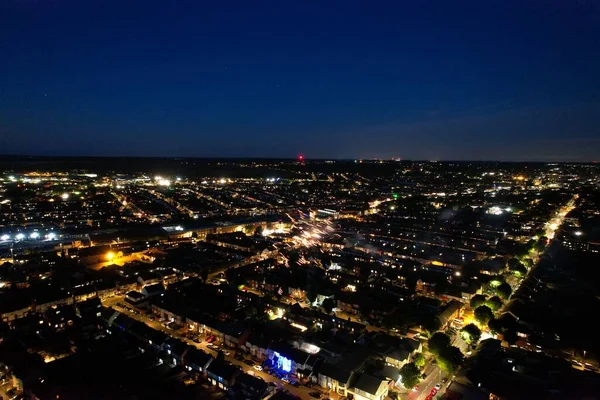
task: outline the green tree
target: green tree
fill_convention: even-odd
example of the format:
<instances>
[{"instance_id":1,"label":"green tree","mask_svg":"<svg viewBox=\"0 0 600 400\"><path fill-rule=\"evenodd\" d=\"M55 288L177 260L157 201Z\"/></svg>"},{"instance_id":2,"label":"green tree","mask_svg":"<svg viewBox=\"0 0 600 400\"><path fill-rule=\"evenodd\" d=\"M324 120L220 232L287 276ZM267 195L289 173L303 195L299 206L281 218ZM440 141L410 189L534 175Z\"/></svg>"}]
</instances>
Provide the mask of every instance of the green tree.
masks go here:
<instances>
[{"instance_id":1,"label":"green tree","mask_svg":"<svg viewBox=\"0 0 600 400\"><path fill-rule=\"evenodd\" d=\"M459 348L453 346L449 346L443 350L437 359L437 364L445 373L450 374L454 373L458 367L463 363L464 357Z\"/></svg>"},{"instance_id":2,"label":"green tree","mask_svg":"<svg viewBox=\"0 0 600 400\"><path fill-rule=\"evenodd\" d=\"M400 373L402 380L402 382L405 388L409 389L413 387L418 384L421 374L419 368L413 363L407 363L400 369Z\"/></svg>"},{"instance_id":3,"label":"green tree","mask_svg":"<svg viewBox=\"0 0 600 400\"><path fill-rule=\"evenodd\" d=\"M428 349L434 356L438 357L445 349L449 347L451 342L449 337L445 334L441 332L436 332L428 341Z\"/></svg>"},{"instance_id":4,"label":"green tree","mask_svg":"<svg viewBox=\"0 0 600 400\"><path fill-rule=\"evenodd\" d=\"M497 319L491 319L488 323L488 327L493 334L496 334L501 333L503 328L502 325L501 321Z\"/></svg>"},{"instance_id":5,"label":"green tree","mask_svg":"<svg viewBox=\"0 0 600 400\"><path fill-rule=\"evenodd\" d=\"M441 328L441 322L437 316L435 315L430 315L424 320L423 321L422 326L431 334L433 334Z\"/></svg>"},{"instance_id":6,"label":"green tree","mask_svg":"<svg viewBox=\"0 0 600 400\"><path fill-rule=\"evenodd\" d=\"M515 257L513 257L507 261L507 267L512 270L515 266L519 265L520 263L519 259Z\"/></svg>"},{"instance_id":7,"label":"green tree","mask_svg":"<svg viewBox=\"0 0 600 400\"><path fill-rule=\"evenodd\" d=\"M474 309L480 306L485 304L486 300L486 296L481 294L476 294L478 295L475 295L471 298L470 303L471 308Z\"/></svg>"},{"instance_id":8,"label":"green tree","mask_svg":"<svg viewBox=\"0 0 600 400\"><path fill-rule=\"evenodd\" d=\"M476 320L483 326L487 326L488 322L494 317L492 310L487 306L483 305L475 309L474 314Z\"/></svg>"},{"instance_id":9,"label":"green tree","mask_svg":"<svg viewBox=\"0 0 600 400\"><path fill-rule=\"evenodd\" d=\"M498 286L495 290L496 294L500 297L505 300L509 298L512 292L512 290L511 286L507 283L502 283L502 284Z\"/></svg>"},{"instance_id":10,"label":"green tree","mask_svg":"<svg viewBox=\"0 0 600 400\"><path fill-rule=\"evenodd\" d=\"M520 263L512 268L511 267L511 271L515 276L520 277L524 276L527 272L527 268L522 264Z\"/></svg>"},{"instance_id":11,"label":"green tree","mask_svg":"<svg viewBox=\"0 0 600 400\"><path fill-rule=\"evenodd\" d=\"M502 299L501 298L497 296L493 296L486 300L485 305L490 308L493 312L497 311L502 307L503 303Z\"/></svg>"},{"instance_id":12,"label":"green tree","mask_svg":"<svg viewBox=\"0 0 600 400\"><path fill-rule=\"evenodd\" d=\"M425 356L421 353L417 353L414 357L414 361L415 365L419 368L423 368L425 366L426 360Z\"/></svg>"},{"instance_id":13,"label":"green tree","mask_svg":"<svg viewBox=\"0 0 600 400\"><path fill-rule=\"evenodd\" d=\"M326 298L323 302L322 305L325 310L328 314L332 312L332 311L335 306L335 302L334 300L330 298Z\"/></svg>"},{"instance_id":14,"label":"green tree","mask_svg":"<svg viewBox=\"0 0 600 400\"><path fill-rule=\"evenodd\" d=\"M476 325L471 323L463 327L460 332L462 337L468 344L473 345L477 344L481 337L481 331Z\"/></svg>"}]
</instances>

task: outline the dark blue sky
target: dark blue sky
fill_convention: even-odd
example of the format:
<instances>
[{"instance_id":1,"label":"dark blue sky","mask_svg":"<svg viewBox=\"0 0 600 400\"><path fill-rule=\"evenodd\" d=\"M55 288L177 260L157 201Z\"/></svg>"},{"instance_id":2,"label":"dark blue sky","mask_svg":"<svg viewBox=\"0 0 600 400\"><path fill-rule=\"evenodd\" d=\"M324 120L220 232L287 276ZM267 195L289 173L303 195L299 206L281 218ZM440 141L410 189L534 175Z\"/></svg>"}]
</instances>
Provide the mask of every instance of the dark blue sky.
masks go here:
<instances>
[{"instance_id":1,"label":"dark blue sky","mask_svg":"<svg viewBox=\"0 0 600 400\"><path fill-rule=\"evenodd\" d=\"M283 0L272 1L4 0L0 2L0 150L4 154L294 157L301 152L310 158L399 157L415 159L600 160L600 2L594 0L378 1L325 1Z\"/></svg>"}]
</instances>

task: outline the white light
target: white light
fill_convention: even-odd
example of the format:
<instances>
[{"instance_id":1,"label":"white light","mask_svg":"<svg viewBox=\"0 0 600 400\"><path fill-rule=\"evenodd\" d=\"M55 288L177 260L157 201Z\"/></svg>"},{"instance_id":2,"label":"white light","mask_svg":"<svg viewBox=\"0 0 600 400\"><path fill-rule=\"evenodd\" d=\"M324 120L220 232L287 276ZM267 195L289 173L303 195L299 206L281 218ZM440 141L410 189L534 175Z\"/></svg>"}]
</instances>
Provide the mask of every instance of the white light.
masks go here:
<instances>
[{"instance_id":1,"label":"white light","mask_svg":"<svg viewBox=\"0 0 600 400\"><path fill-rule=\"evenodd\" d=\"M169 186L171 184L170 180L165 179L162 179L158 180L158 185L163 186Z\"/></svg>"},{"instance_id":2,"label":"white light","mask_svg":"<svg viewBox=\"0 0 600 400\"><path fill-rule=\"evenodd\" d=\"M506 212L511 212L512 210L512 208L510 207L508 207L506 208L505 209Z\"/></svg>"},{"instance_id":3,"label":"white light","mask_svg":"<svg viewBox=\"0 0 600 400\"><path fill-rule=\"evenodd\" d=\"M56 234L53 232L51 232L47 234L47 238L50 240L54 240L56 238Z\"/></svg>"},{"instance_id":4,"label":"white light","mask_svg":"<svg viewBox=\"0 0 600 400\"><path fill-rule=\"evenodd\" d=\"M63 200L67 200L69 198L69 194L67 193L63 193L61 196L61 197Z\"/></svg>"},{"instance_id":5,"label":"white light","mask_svg":"<svg viewBox=\"0 0 600 400\"><path fill-rule=\"evenodd\" d=\"M175 229L177 231L182 231L183 229L183 227L181 226L176 226Z\"/></svg>"},{"instance_id":6,"label":"white light","mask_svg":"<svg viewBox=\"0 0 600 400\"><path fill-rule=\"evenodd\" d=\"M3 241L9 240L10 238L10 236L6 234L5 234L1 236L0 239Z\"/></svg>"},{"instance_id":7,"label":"white light","mask_svg":"<svg viewBox=\"0 0 600 400\"><path fill-rule=\"evenodd\" d=\"M16 239L19 240L23 240L25 237L26 236L22 233L20 233L16 235Z\"/></svg>"},{"instance_id":8,"label":"white light","mask_svg":"<svg viewBox=\"0 0 600 400\"><path fill-rule=\"evenodd\" d=\"M575 231L577 232L573 233L577 236L579 236L583 235L583 232L579 231Z\"/></svg>"},{"instance_id":9,"label":"white light","mask_svg":"<svg viewBox=\"0 0 600 400\"><path fill-rule=\"evenodd\" d=\"M34 232L30 234L30 238L35 239L39 237L39 233L38 232Z\"/></svg>"}]
</instances>

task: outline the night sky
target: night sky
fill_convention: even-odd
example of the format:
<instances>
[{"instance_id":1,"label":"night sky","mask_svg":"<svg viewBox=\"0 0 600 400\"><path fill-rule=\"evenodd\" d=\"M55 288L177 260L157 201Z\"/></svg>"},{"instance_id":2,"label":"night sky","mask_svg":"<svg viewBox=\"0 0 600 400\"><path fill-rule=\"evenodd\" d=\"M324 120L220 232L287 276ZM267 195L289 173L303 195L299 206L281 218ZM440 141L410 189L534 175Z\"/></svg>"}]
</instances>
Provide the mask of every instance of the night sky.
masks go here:
<instances>
[{"instance_id":1,"label":"night sky","mask_svg":"<svg viewBox=\"0 0 600 400\"><path fill-rule=\"evenodd\" d=\"M1 0L0 5L0 153L42 155L101 155L232 157L294 157L302 153L308 158L402 158L406 159L588 161L600 159L600 2L595 0L376 1L294 0L261 1L109 0Z\"/></svg>"}]
</instances>

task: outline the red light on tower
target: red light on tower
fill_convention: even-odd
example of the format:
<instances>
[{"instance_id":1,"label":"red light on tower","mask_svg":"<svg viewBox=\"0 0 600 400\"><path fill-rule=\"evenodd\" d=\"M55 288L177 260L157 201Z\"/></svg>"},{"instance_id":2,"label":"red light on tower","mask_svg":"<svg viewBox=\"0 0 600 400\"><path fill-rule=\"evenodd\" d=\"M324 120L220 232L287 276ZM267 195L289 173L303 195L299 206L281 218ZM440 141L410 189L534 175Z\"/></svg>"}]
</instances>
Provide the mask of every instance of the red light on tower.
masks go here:
<instances>
[{"instance_id":1,"label":"red light on tower","mask_svg":"<svg viewBox=\"0 0 600 400\"><path fill-rule=\"evenodd\" d=\"M303 155L299 155L298 158L298 160L302 162L303 160L304 162L304 156Z\"/></svg>"}]
</instances>

